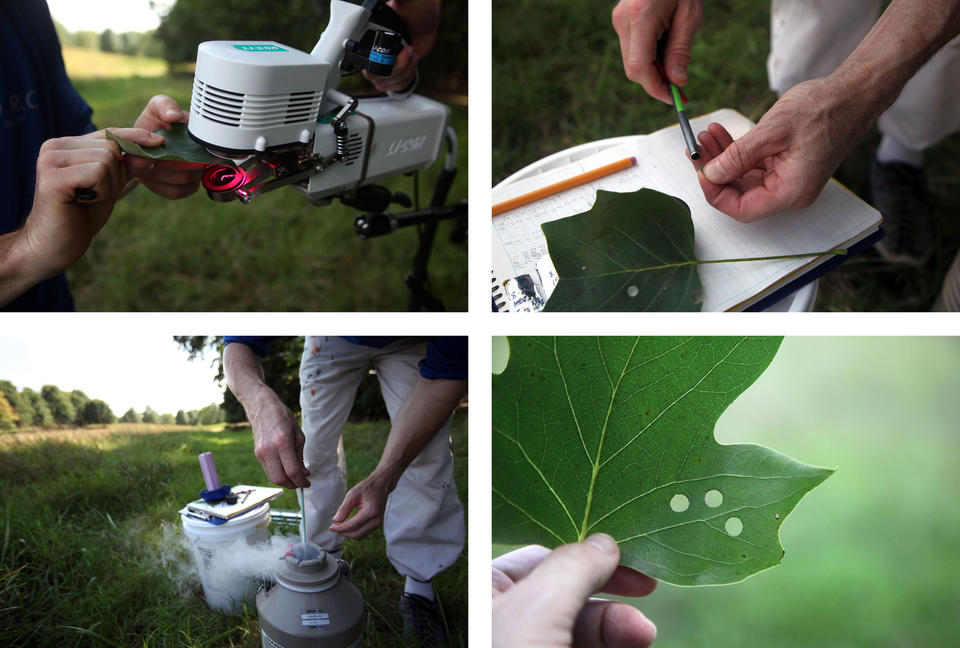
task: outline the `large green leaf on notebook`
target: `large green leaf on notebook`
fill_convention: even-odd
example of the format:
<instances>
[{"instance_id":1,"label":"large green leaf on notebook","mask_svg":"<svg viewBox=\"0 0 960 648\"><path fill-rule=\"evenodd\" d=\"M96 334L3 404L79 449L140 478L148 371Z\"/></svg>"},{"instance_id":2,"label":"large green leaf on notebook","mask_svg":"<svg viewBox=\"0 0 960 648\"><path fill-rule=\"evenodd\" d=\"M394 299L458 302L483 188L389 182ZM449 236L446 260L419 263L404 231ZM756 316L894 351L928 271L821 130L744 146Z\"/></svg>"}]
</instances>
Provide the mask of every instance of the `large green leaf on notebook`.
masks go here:
<instances>
[{"instance_id":1,"label":"large green leaf on notebook","mask_svg":"<svg viewBox=\"0 0 960 648\"><path fill-rule=\"evenodd\" d=\"M666 582L681 585L731 584L779 563L783 555L778 528L802 497L833 471L808 465L758 445L720 445L714 437L714 426L725 409L762 374L778 350L780 338L564 337L554 338L522 337L509 339L509 358L505 371L493 377L493 540L505 544L539 543L551 547L581 540L595 532L609 533L619 544L622 563Z\"/></svg>"},{"instance_id":2,"label":"large green leaf on notebook","mask_svg":"<svg viewBox=\"0 0 960 648\"><path fill-rule=\"evenodd\" d=\"M109 130L106 133L107 138L117 141L123 151L129 154L156 159L194 163L226 165L236 167L235 163L231 160L221 158L212 154L203 146L192 139L188 133L186 123L176 123L168 130L159 129L155 131L165 137L165 143L156 147L145 147L117 136Z\"/></svg>"},{"instance_id":3,"label":"large green leaf on notebook","mask_svg":"<svg viewBox=\"0 0 960 648\"><path fill-rule=\"evenodd\" d=\"M630 193L598 191L594 207L589 211L541 225L560 281L544 307L544 311L700 311L700 282L694 250L694 229L689 208L677 199L649 188Z\"/></svg>"}]
</instances>

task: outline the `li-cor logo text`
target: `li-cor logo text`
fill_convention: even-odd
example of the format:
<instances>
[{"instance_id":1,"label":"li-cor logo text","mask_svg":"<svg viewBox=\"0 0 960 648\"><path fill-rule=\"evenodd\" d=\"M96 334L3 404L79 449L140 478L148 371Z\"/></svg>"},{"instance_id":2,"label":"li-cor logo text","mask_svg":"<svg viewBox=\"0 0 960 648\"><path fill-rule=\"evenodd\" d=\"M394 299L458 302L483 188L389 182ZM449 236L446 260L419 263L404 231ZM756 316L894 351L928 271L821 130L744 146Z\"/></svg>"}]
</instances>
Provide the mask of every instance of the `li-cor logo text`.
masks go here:
<instances>
[{"instance_id":1,"label":"li-cor logo text","mask_svg":"<svg viewBox=\"0 0 960 648\"><path fill-rule=\"evenodd\" d=\"M239 50L251 52L286 52L287 50L274 44L236 44L232 47Z\"/></svg>"},{"instance_id":2,"label":"li-cor logo text","mask_svg":"<svg viewBox=\"0 0 960 648\"><path fill-rule=\"evenodd\" d=\"M398 139L394 140L388 147L385 157L390 157L395 155L413 152L423 148L428 138L427 134L414 137Z\"/></svg>"}]
</instances>

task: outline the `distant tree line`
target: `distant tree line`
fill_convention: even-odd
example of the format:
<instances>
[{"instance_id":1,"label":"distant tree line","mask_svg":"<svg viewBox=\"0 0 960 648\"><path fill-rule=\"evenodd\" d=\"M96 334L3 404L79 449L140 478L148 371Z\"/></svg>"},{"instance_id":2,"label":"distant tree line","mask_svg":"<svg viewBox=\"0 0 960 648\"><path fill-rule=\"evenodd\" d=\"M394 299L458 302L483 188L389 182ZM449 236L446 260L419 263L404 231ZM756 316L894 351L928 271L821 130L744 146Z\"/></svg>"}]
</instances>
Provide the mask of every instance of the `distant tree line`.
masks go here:
<instances>
[{"instance_id":1,"label":"distant tree line","mask_svg":"<svg viewBox=\"0 0 960 648\"><path fill-rule=\"evenodd\" d=\"M71 32L54 19L55 28L62 46L70 46L140 57L159 58L164 58L164 44L155 36L155 30L144 32L125 32L119 33L107 28L104 32L86 31Z\"/></svg>"},{"instance_id":2,"label":"distant tree line","mask_svg":"<svg viewBox=\"0 0 960 648\"><path fill-rule=\"evenodd\" d=\"M225 412L218 404L211 404L201 409L188 411L180 410L175 414L159 414L148 405L142 413L136 412L132 407L120 417L119 422L130 423L153 423L188 426L206 425L220 423L225 421Z\"/></svg>"},{"instance_id":3,"label":"distant tree line","mask_svg":"<svg viewBox=\"0 0 960 648\"><path fill-rule=\"evenodd\" d=\"M118 419L107 403L99 399L91 399L82 390L64 391L53 385L44 385L39 393L26 387L20 390L9 380L0 380L0 432L23 428L28 429L40 428L75 427L110 424L117 421L192 426L219 423L225 420L224 410L217 404L211 404L199 410L179 411L175 414L160 414L147 405L141 414L131 408Z\"/></svg>"}]
</instances>

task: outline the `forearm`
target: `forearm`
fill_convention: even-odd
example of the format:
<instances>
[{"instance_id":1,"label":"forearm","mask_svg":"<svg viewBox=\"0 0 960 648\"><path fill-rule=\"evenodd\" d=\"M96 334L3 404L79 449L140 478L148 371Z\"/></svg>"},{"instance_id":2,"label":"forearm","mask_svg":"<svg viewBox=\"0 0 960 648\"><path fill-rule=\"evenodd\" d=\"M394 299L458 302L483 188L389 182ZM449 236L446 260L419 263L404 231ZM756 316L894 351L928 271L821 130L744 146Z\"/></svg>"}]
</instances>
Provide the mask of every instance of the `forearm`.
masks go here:
<instances>
[{"instance_id":1,"label":"forearm","mask_svg":"<svg viewBox=\"0 0 960 648\"><path fill-rule=\"evenodd\" d=\"M255 425L265 400L273 400L277 399L274 391L266 384L264 372L258 357L249 347L240 343L234 343L226 346L224 350L224 372L228 386L245 410L248 419Z\"/></svg>"},{"instance_id":2,"label":"forearm","mask_svg":"<svg viewBox=\"0 0 960 648\"><path fill-rule=\"evenodd\" d=\"M418 456L450 416L460 401L466 389L467 381L442 379L428 380L421 377L395 417L386 445L376 468L371 476L387 479L389 491L393 489L405 469Z\"/></svg>"},{"instance_id":3,"label":"forearm","mask_svg":"<svg viewBox=\"0 0 960 648\"><path fill-rule=\"evenodd\" d=\"M870 124L894 102L906 83L935 53L960 32L960 0L893 0L878 21L854 51L829 78L837 88L841 88L850 109L860 111L860 118Z\"/></svg>"},{"instance_id":4,"label":"forearm","mask_svg":"<svg viewBox=\"0 0 960 648\"><path fill-rule=\"evenodd\" d=\"M14 232L0 236L0 306L6 305L35 285L47 277L36 264L27 250L23 230L19 230Z\"/></svg>"}]
</instances>

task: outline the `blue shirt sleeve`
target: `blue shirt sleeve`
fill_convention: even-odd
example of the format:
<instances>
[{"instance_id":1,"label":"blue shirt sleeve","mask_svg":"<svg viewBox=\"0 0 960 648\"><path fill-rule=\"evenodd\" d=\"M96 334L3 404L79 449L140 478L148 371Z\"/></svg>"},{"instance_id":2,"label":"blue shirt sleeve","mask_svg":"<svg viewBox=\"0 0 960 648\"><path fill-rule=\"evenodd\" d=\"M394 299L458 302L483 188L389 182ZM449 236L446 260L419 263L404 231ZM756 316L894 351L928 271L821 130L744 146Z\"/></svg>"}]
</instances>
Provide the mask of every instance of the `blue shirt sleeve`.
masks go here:
<instances>
[{"instance_id":1,"label":"blue shirt sleeve","mask_svg":"<svg viewBox=\"0 0 960 648\"><path fill-rule=\"evenodd\" d=\"M453 336L447 337L439 336L431 339L427 349L427 355L419 364L421 376L426 379L450 379L467 380L468 353L467 338L463 336Z\"/></svg>"},{"instance_id":2,"label":"blue shirt sleeve","mask_svg":"<svg viewBox=\"0 0 960 648\"><path fill-rule=\"evenodd\" d=\"M231 343L237 343L242 344L248 347L260 358L264 358L269 354L270 346L273 336L224 336L224 348Z\"/></svg>"},{"instance_id":3,"label":"blue shirt sleeve","mask_svg":"<svg viewBox=\"0 0 960 648\"><path fill-rule=\"evenodd\" d=\"M96 130L91 122L92 110L78 93L67 77L56 32L46 3L38 0L1 0L0 5L0 197L0 235L16 230L32 208L38 152L44 141L57 137L81 135ZM61 274L34 286L0 310L34 311L73 310L73 304L65 275Z\"/></svg>"}]
</instances>

